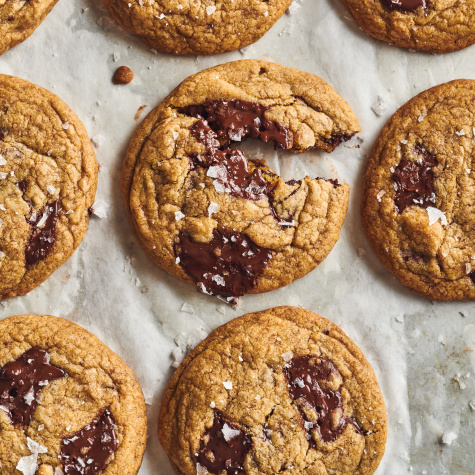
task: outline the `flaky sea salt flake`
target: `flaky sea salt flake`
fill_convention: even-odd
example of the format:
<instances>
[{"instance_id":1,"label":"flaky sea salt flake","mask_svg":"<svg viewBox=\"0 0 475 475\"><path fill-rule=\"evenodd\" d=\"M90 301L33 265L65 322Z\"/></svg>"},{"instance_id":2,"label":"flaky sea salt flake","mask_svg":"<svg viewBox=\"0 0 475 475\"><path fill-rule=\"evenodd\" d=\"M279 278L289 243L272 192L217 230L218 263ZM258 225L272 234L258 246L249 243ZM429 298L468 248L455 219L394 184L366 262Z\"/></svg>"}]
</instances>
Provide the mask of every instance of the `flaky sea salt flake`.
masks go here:
<instances>
[{"instance_id":1,"label":"flaky sea salt flake","mask_svg":"<svg viewBox=\"0 0 475 475\"><path fill-rule=\"evenodd\" d=\"M429 220L429 226L433 225L435 223L440 219L441 224L443 225L447 225L447 219L444 212L443 212L437 208L433 207L429 207L426 209L428 214Z\"/></svg>"},{"instance_id":2,"label":"flaky sea salt flake","mask_svg":"<svg viewBox=\"0 0 475 475\"><path fill-rule=\"evenodd\" d=\"M388 104L387 103L382 96L378 95L378 102L377 102L371 106L371 108L376 115L379 116L385 115L384 114L388 108Z\"/></svg>"},{"instance_id":3,"label":"flaky sea salt flake","mask_svg":"<svg viewBox=\"0 0 475 475\"><path fill-rule=\"evenodd\" d=\"M209 473L207 469L203 466L198 463L197 462L196 467L197 475L207 475Z\"/></svg>"},{"instance_id":4,"label":"flaky sea salt flake","mask_svg":"<svg viewBox=\"0 0 475 475\"><path fill-rule=\"evenodd\" d=\"M5 158L0 154L0 166L3 166L7 164L7 162Z\"/></svg>"},{"instance_id":5,"label":"flaky sea salt flake","mask_svg":"<svg viewBox=\"0 0 475 475\"><path fill-rule=\"evenodd\" d=\"M107 209L110 207L108 203L101 199L100 199L95 202L91 208L91 212L99 218L107 218Z\"/></svg>"},{"instance_id":6,"label":"flaky sea salt flake","mask_svg":"<svg viewBox=\"0 0 475 475\"><path fill-rule=\"evenodd\" d=\"M210 204L208 207L208 214L210 218L211 216L219 211L219 206L218 204L214 202L210 202Z\"/></svg>"},{"instance_id":7,"label":"flaky sea salt flake","mask_svg":"<svg viewBox=\"0 0 475 475\"><path fill-rule=\"evenodd\" d=\"M240 434L240 431L234 429L226 423L224 423L222 430L223 435L224 439L228 442Z\"/></svg>"},{"instance_id":8,"label":"flaky sea salt flake","mask_svg":"<svg viewBox=\"0 0 475 475\"><path fill-rule=\"evenodd\" d=\"M446 445L450 445L456 440L458 436L453 432L447 432L442 435L442 443Z\"/></svg>"},{"instance_id":9,"label":"flaky sea salt flake","mask_svg":"<svg viewBox=\"0 0 475 475\"><path fill-rule=\"evenodd\" d=\"M229 390L233 389L233 383L230 381L223 381L223 385L225 388L225 389Z\"/></svg>"},{"instance_id":10,"label":"flaky sea salt flake","mask_svg":"<svg viewBox=\"0 0 475 475\"><path fill-rule=\"evenodd\" d=\"M194 314L194 310L192 306L185 302L179 310L185 313Z\"/></svg>"},{"instance_id":11,"label":"flaky sea salt flake","mask_svg":"<svg viewBox=\"0 0 475 475\"><path fill-rule=\"evenodd\" d=\"M207 8L206 6L206 11L207 15L212 15L216 10L216 6L208 6Z\"/></svg>"},{"instance_id":12,"label":"flaky sea salt flake","mask_svg":"<svg viewBox=\"0 0 475 475\"><path fill-rule=\"evenodd\" d=\"M295 0L290 4L289 8L288 6L287 14L291 16L295 14L297 10L301 8L301 5L296 2L296 0Z\"/></svg>"},{"instance_id":13,"label":"flaky sea salt flake","mask_svg":"<svg viewBox=\"0 0 475 475\"><path fill-rule=\"evenodd\" d=\"M184 213L180 211L176 211L175 214L175 220L178 221L183 220L181 219L185 218L185 214Z\"/></svg>"},{"instance_id":14,"label":"flaky sea salt flake","mask_svg":"<svg viewBox=\"0 0 475 475\"><path fill-rule=\"evenodd\" d=\"M287 351L289 352L284 353L281 355L283 359L286 363L290 362L290 361L293 357L293 353L291 351Z\"/></svg>"},{"instance_id":15,"label":"flaky sea salt flake","mask_svg":"<svg viewBox=\"0 0 475 475\"><path fill-rule=\"evenodd\" d=\"M34 452L34 454L27 456L21 457L16 467L16 469L20 471L23 475L35 475L38 468L37 462L38 454Z\"/></svg>"},{"instance_id":16,"label":"flaky sea salt flake","mask_svg":"<svg viewBox=\"0 0 475 475\"><path fill-rule=\"evenodd\" d=\"M381 203L381 198L383 197L386 192L384 190L380 190L377 195L376 197L379 203L380 201Z\"/></svg>"},{"instance_id":17,"label":"flaky sea salt flake","mask_svg":"<svg viewBox=\"0 0 475 475\"><path fill-rule=\"evenodd\" d=\"M456 133L456 135L460 136L464 136L465 134L465 133L464 129L462 129L459 131L454 132Z\"/></svg>"}]
</instances>

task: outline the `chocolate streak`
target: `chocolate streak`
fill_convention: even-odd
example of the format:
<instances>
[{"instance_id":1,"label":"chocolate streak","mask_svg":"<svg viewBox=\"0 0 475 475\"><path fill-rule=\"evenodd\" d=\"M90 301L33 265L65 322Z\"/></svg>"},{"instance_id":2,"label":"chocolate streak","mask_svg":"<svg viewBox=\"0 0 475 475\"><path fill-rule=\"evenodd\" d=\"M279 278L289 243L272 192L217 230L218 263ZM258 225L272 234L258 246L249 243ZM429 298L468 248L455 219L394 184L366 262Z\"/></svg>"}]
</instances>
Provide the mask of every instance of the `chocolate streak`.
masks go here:
<instances>
[{"instance_id":1,"label":"chocolate streak","mask_svg":"<svg viewBox=\"0 0 475 475\"><path fill-rule=\"evenodd\" d=\"M415 11L417 8L421 7L426 8L427 6L426 0L383 0L384 5L391 10L397 10L409 12Z\"/></svg>"},{"instance_id":2,"label":"chocolate streak","mask_svg":"<svg viewBox=\"0 0 475 475\"><path fill-rule=\"evenodd\" d=\"M273 141L276 149L287 149L291 147L290 138L288 129L279 123L271 121L265 117L265 113L269 108L260 104L246 101L238 100L225 101L221 100L215 100L204 106L189 106L186 112L195 117L200 117L206 120L212 129L217 133L218 137L225 139L227 146L232 142L237 142L249 137L255 139L265 142Z\"/></svg>"},{"instance_id":3,"label":"chocolate streak","mask_svg":"<svg viewBox=\"0 0 475 475\"><path fill-rule=\"evenodd\" d=\"M348 424L352 424L358 433L362 433L356 422L344 415L341 391L341 387L336 390L330 389L326 383L332 380L332 376L341 377L339 371L331 361L311 355L307 355L294 358L283 367L288 383L288 388L291 398L296 401L305 423L304 425L307 431L307 438L312 447L315 443L312 434L315 430L323 442L331 442L337 439L343 432Z\"/></svg>"},{"instance_id":4,"label":"chocolate streak","mask_svg":"<svg viewBox=\"0 0 475 475\"><path fill-rule=\"evenodd\" d=\"M235 297L243 295L256 285L257 278L261 275L272 255L270 250L257 245L245 234L237 232L215 230L211 241L207 243L196 242L181 232L179 236L179 244L175 250L180 259L180 263L185 272L194 279L200 291L206 293L223 297L233 304Z\"/></svg>"},{"instance_id":5,"label":"chocolate streak","mask_svg":"<svg viewBox=\"0 0 475 475\"><path fill-rule=\"evenodd\" d=\"M46 258L51 252L54 246L56 239L56 227L59 211L59 201L55 201L50 204L48 204L38 212L32 214L28 222L33 228L30 238L25 249L25 256L26 264L30 266ZM41 227L37 226L41 221ZM46 216L46 220L42 219Z\"/></svg>"},{"instance_id":6,"label":"chocolate streak","mask_svg":"<svg viewBox=\"0 0 475 475\"><path fill-rule=\"evenodd\" d=\"M104 407L98 414L88 425L68 438L63 439L61 446L61 451L59 457L63 465L63 471L65 475L94 475L103 471L107 465L112 454L117 450L118 444L115 421L109 409Z\"/></svg>"},{"instance_id":7,"label":"chocolate streak","mask_svg":"<svg viewBox=\"0 0 475 475\"><path fill-rule=\"evenodd\" d=\"M38 403L38 397L43 388L52 381L65 377L65 372L61 369L53 365L49 364L49 355L46 350L37 347L33 347L14 361L8 363L3 366L0 371L0 407L8 415L14 426L28 426Z\"/></svg>"},{"instance_id":8,"label":"chocolate streak","mask_svg":"<svg viewBox=\"0 0 475 475\"><path fill-rule=\"evenodd\" d=\"M435 206L435 189L434 185L435 179L435 174L432 168L436 166L437 162L436 158L421 146L417 145L415 150L420 157L416 162L411 162L405 159L400 161L393 174L393 179L395 191L395 203L400 215L408 206L415 205L424 208L431 206Z\"/></svg>"},{"instance_id":9,"label":"chocolate streak","mask_svg":"<svg viewBox=\"0 0 475 475\"><path fill-rule=\"evenodd\" d=\"M197 456L197 462L208 470L212 474L220 475L223 471L228 475L237 475L244 472L244 461L248 452L252 446L251 437L233 424L226 420L221 412L215 410L213 424L211 428L207 429L200 445L200 451Z\"/></svg>"}]
</instances>

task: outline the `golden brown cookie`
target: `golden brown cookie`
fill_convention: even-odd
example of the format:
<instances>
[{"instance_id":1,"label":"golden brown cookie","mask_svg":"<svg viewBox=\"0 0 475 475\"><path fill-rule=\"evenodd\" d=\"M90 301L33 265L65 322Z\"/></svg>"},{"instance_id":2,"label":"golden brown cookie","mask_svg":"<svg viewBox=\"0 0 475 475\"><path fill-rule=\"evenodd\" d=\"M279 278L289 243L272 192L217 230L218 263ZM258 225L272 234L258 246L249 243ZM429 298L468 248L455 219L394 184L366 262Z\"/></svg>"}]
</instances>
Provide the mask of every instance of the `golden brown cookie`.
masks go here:
<instances>
[{"instance_id":1,"label":"golden brown cookie","mask_svg":"<svg viewBox=\"0 0 475 475\"><path fill-rule=\"evenodd\" d=\"M421 51L436 53L445 53L459 50L467 47L475 43L475 0L343 0L361 28L375 38L399 46Z\"/></svg>"},{"instance_id":2,"label":"golden brown cookie","mask_svg":"<svg viewBox=\"0 0 475 475\"><path fill-rule=\"evenodd\" d=\"M338 326L312 312L294 307L278 307L238 318L220 327L193 350L173 375L161 406L158 427L160 441L171 461L177 475L234 475L244 473L248 475L299 474L353 474L370 475L375 471L384 453L387 432L385 404L373 370L359 349Z\"/></svg>"},{"instance_id":3,"label":"golden brown cookie","mask_svg":"<svg viewBox=\"0 0 475 475\"><path fill-rule=\"evenodd\" d=\"M185 55L209 55L232 51L255 42L265 34L281 16L293 0L241 0L236 2L227 0L208 0L202 3L190 0L103 0L104 4L118 23L128 31L137 35L148 45L155 50L167 53Z\"/></svg>"},{"instance_id":4,"label":"golden brown cookie","mask_svg":"<svg viewBox=\"0 0 475 475\"><path fill-rule=\"evenodd\" d=\"M0 276L0 299L26 294L42 282L71 256L85 235L89 221L88 208L93 204L96 189L98 169L94 153L85 129L75 114L58 97L46 90L21 79L0 74Z\"/></svg>"},{"instance_id":5,"label":"golden brown cookie","mask_svg":"<svg viewBox=\"0 0 475 475\"><path fill-rule=\"evenodd\" d=\"M0 54L4 53L9 49L26 40L40 24L55 5L58 0L4 0L0 2Z\"/></svg>"},{"instance_id":6,"label":"golden brown cookie","mask_svg":"<svg viewBox=\"0 0 475 475\"><path fill-rule=\"evenodd\" d=\"M349 187L332 180L307 178L285 182L269 170L263 161L249 161L238 147L239 142L248 138L274 142L274 147L300 152L316 148L330 151L360 130L357 119L345 101L325 82L316 76L272 63L255 60L245 60L225 64L203 71L187 79L147 116L131 141L124 164L121 186L128 214L139 242L155 263L178 278L198 286L199 291L217 295L231 302L237 296L268 291L286 285L314 269L328 254L336 242L347 210Z\"/></svg>"},{"instance_id":7,"label":"golden brown cookie","mask_svg":"<svg viewBox=\"0 0 475 475\"><path fill-rule=\"evenodd\" d=\"M475 114L473 106L475 102L475 80L456 80L424 91L401 107L384 127L368 162L363 188L362 217L363 228L374 251L389 271L412 291L434 300L475 300Z\"/></svg>"},{"instance_id":8,"label":"golden brown cookie","mask_svg":"<svg viewBox=\"0 0 475 475\"><path fill-rule=\"evenodd\" d=\"M75 324L60 318L42 315L23 315L8 318L0 322L0 337L2 344L0 351L0 464L2 474L45 475L71 474L80 475L135 475L139 470L146 444L147 424L144 399L140 388L130 368L114 353L92 334Z\"/></svg>"}]
</instances>

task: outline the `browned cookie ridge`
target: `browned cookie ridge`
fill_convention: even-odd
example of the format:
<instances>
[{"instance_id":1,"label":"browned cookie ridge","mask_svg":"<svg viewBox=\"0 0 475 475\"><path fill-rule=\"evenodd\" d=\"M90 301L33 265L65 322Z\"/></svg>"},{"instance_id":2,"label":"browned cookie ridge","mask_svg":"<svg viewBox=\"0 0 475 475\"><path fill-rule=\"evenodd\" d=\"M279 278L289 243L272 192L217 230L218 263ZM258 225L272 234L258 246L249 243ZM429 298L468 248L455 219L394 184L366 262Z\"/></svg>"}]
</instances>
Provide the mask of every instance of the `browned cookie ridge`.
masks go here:
<instances>
[{"instance_id":1,"label":"browned cookie ridge","mask_svg":"<svg viewBox=\"0 0 475 475\"><path fill-rule=\"evenodd\" d=\"M362 211L363 228L374 251L389 271L412 291L434 300L475 300L475 171L475 117L473 106L475 99L475 80L456 80L425 91L409 101L397 111L383 129L368 162L363 188Z\"/></svg>"},{"instance_id":2,"label":"browned cookie ridge","mask_svg":"<svg viewBox=\"0 0 475 475\"><path fill-rule=\"evenodd\" d=\"M239 148L239 143L249 138L273 143L275 147L301 153L314 148L330 151L360 130L357 119L345 101L326 83L316 76L272 63L254 60L246 60L225 64L206 70L187 79L148 115L132 139L124 164L121 186L128 214L139 241L155 263L182 280L195 284L200 291L217 295L231 303L242 294L265 292L286 285L315 268L328 254L336 242L347 210L349 187L334 180L307 178L286 182L269 170L263 161L251 161Z\"/></svg>"},{"instance_id":3,"label":"browned cookie ridge","mask_svg":"<svg viewBox=\"0 0 475 475\"><path fill-rule=\"evenodd\" d=\"M55 5L58 0L5 0L0 5L0 54L4 53L11 48L28 38L40 24Z\"/></svg>"},{"instance_id":4,"label":"browned cookie ridge","mask_svg":"<svg viewBox=\"0 0 475 475\"><path fill-rule=\"evenodd\" d=\"M399 46L421 51L436 53L445 53L459 50L467 47L475 43L475 0L342 0L348 8L361 28L375 38Z\"/></svg>"},{"instance_id":5,"label":"browned cookie ridge","mask_svg":"<svg viewBox=\"0 0 475 475\"><path fill-rule=\"evenodd\" d=\"M278 307L238 318L220 327L193 350L173 375L161 405L158 428L160 442L168 455L177 475L238 475L310 474L323 473L371 475L377 468L384 453L387 430L384 400L372 369L361 352L339 327L311 312L296 307Z\"/></svg>"},{"instance_id":6,"label":"browned cookie ridge","mask_svg":"<svg viewBox=\"0 0 475 475\"><path fill-rule=\"evenodd\" d=\"M2 474L22 473L26 475L118 475L137 475L146 445L147 423L144 399L140 388L132 372L122 360L93 335L82 328L64 319L43 315L23 315L8 318L0 322L0 336L2 343L0 351L0 465Z\"/></svg>"},{"instance_id":7,"label":"browned cookie ridge","mask_svg":"<svg viewBox=\"0 0 475 475\"><path fill-rule=\"evenodd\" d=\"M26 294L42 282L71 256L85 235L89 221L88 208L93 204L96 189L98 169L94 153L84 126L73 112L54 94L28 82L11 76L0 75L0 275L0 299Z\"/></svg>"},{"instance_id":8,"label":"browned cookie ridge","mask_svg":"<svg viewBox=\"0 0 475 475\"><path fill-rule=\"evenodd\" d=\"M110 13L123 28L137 35L148 45L157 51L183 55L209 55L233 51L253 43L263 36L281 16L293 0L245 0L235 1L219 0L207 2L197 2L190 0L102 0Z\"/></svg>"}]
</instances>

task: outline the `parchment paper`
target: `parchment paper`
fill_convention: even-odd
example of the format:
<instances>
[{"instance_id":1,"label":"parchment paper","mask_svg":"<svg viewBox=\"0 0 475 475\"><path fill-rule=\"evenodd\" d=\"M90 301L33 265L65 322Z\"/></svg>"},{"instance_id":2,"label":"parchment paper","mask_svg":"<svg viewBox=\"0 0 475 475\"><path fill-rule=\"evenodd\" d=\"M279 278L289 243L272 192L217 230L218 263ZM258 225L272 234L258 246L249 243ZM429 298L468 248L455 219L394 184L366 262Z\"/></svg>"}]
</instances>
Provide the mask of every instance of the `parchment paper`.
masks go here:
<instances>
[{"instance_id":1,"label":"parchment paper","mask_svg":"<svg viewBox=\"0 0 475 475\"><path fill-rule=\"evenodd\" d=\"M385 397L389 418L387 451L377 473L466 474L475 471L475 414L468 405L475 396L475 323L474 303L434 303L412 294L390 276L373 254L361 230L359 211L362 174L365 160L383 124L400 105L424 89L455 78L475 78L475 47L443 56L414 53L375 41L359 30L339 0L302 0L294 4L293 15L285 14L261 41L241 51L213 57L175 57L152 53L140 40L122 31L107 14L99 0L61 0L30 39L0 57L0 72L22 77L55 92L80 116L95 144L100 169L97 199L109 205L107 218L92 217L88 233L75 255L43 284L28 295L0 303L0 318L23 313L44 313L68 318L93 332L126 361L134 371L145 393L149 416L149 440L140 475L173 474L156 434L158 408L168 380L174 370L172 352L179 353L177 342L187 341L243 314L279 305L299 305L338 323L364 352L376 372ZM352 185L350 208L338 243L323 264L304 278L270 294L244 297L237 311L179 281L152 264L136 242L130 228L119 191L119 176L126 147L139 122L133 119L139 107L147 104L146 112L159 103L182 79L207 67L242 58L266 59L311 72L325 79L353 106L364 132L331 154L313 152L296 157L256 143L248 145L249 154L264 153L272 168L287 180L308 175L336 178ZM118 65L128 65L135 73L135 80L128 86L114 86L110 79ZM371 108L379 99L387 109L378 117ZM441 443L441 436L452 432L457 437L450 445Z\"/></svg>"}]
</instances>

